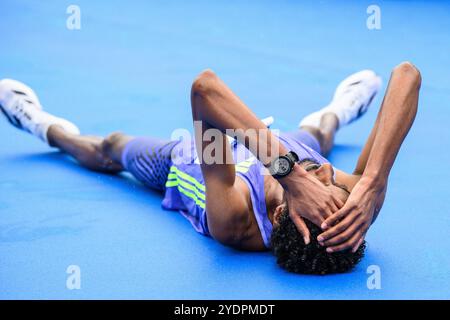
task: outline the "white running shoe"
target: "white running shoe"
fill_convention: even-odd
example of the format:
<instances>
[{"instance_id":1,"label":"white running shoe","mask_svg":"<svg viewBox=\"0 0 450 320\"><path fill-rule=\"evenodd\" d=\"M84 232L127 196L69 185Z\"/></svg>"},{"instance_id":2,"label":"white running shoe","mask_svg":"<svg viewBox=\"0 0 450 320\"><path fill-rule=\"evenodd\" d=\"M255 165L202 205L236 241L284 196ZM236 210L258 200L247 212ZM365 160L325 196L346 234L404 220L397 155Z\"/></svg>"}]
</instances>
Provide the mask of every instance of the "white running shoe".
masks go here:
<instances>
[{"instance_id":1,"label":"white running shoe","mask_svg":"<svg viewBox=\"0 0 450 320\"><path fill-rule=\"evenodd\" d=\"M335 113L339 121L339 128L349 124L366 113L373 99L381 88L382 82L380 77L370 70L364 70L353 74L348 77L341 82L336 89L332 100L330 104L322 109L307 116L300 122L299 127L304 126L308 126L319 127L322 115L328 112Z\"/></svg>"},{"instance_id":2,"label":"white running shoe","mask_svg":"<svg viewBox=\"0 0 450 320\"><path fill-rule=\"evenodd\" d=\"M0 110L11 124L18 128L28 132L36 136L47 143L47 132L49 127L54 124L60 126L70 133L80 135L79 129L72 123L64 119L52 115L44 111L34 91L23 83L9 79L4 79L0 81Z\"/></svg>"}]
</instances>

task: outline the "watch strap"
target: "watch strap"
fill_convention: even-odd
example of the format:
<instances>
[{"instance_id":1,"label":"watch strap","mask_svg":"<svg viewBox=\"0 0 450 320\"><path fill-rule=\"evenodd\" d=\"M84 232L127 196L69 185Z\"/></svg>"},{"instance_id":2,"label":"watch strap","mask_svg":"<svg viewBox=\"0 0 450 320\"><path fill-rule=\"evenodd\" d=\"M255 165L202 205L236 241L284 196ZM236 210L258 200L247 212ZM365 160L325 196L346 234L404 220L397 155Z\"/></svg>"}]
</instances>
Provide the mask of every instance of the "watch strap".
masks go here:
<instances>
[{"instance_id":1,"label":"watch strap","mask_svg":"<svg viewBox=\"0 0 450 320\"><path fill-rule=\"evenodd\" d=\"M287 176L292 170L295 164L295 163L299 161L299 158L297 154L293 151L289 151L288 153L283 156L280 156L273 160L268 168L270 174L276 179L278 179ZM290 167L289 171L285 174L281 175L275 169L275 164L280 158L284 158L288 160L290 163Z\"/></svg>"}]
</instances>

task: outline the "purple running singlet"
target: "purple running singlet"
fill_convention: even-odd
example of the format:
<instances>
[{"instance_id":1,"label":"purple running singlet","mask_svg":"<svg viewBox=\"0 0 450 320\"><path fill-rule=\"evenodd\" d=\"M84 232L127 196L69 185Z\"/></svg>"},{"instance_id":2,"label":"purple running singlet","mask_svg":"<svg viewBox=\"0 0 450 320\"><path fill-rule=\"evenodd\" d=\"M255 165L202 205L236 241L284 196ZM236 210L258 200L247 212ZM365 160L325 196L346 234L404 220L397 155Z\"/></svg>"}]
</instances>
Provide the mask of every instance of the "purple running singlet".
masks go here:
<instances>
[{"instance_id":1,"label":"purple running singlet","mask_svg":"<svg viewBox=\"0 0 450 320\"><path fill-rule=\"evenodd\" d=\"M175 210L180 212L192 225L196 231L210 237L207 220L207 215L205 203L205 185L196 150L194 141L170 141L143 137L131 140L125 147L122 156L122 163L127 171L144 184L150 187L164 192L162 207L167 210ZM264 167L246 147L234 140L232 144L233 157L236 164L236 173L247 185L250 191L254 214L265 245L269 249L272 226L267 214L264 189ZM280 133L279 138L288 150L292 150L298 154L300 160L310 158L321 164L329 162L321 154L319 143L309 132L302 130L297 130L293 132Z\"/></svg>"}]
</instances>

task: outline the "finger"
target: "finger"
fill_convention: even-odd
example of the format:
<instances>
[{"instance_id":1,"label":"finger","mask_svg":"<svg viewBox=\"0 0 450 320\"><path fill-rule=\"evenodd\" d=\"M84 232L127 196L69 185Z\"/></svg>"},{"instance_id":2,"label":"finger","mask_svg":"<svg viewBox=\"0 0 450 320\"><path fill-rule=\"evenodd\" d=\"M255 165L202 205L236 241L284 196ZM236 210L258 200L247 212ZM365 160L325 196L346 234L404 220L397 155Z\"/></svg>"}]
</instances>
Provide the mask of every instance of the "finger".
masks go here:
<instances>
[{"instance_id":1,"label":"finger","mask_svg":"<svg viewBox=\"0 0 450 320\"><path fill-rule=\"evenodd\" d=\"M306 217L313 223L319 227L321 226L321 225L325 220L321 215L318 211L316 214Z\"/></svg>"},{"instance_id":2,"label":"finger","mask_svg":"<svg viewBox=\"0 0 450 320\"><path fill-rule=\"evenodd\" d=\"M329 239L321 242L325 246L333 246L345 242L351 238L355 233L361 229L362 222L355 221L347 227L344 231Z\"/></svg>"},{"instance_id":3,"label":"finger","mask_svg":"<svg viewBox=\"0 0 450 320\"><path fill-rule=\"evenodd\" d=\"M290 216L296 227L298 231L303 237L304 241L306 245L310 243L310 234L309 230L306 225L302 218L294 212L292 216L291 214Z\"/></svg>"},{"instance_id":4,"label":"finger","mask_svg":"<svg viewBox=\"0 0 450 320\"><path fill-rule=\"evenodd\" d=\"M314 213L312 213L306 217L304 218L306 218L314 224L320 227L321 225L325 220L321 215L322 214L318 211ZM304 216L303 216L299 214L299 215L302 219Z\"/></svg>"},{"instance_id":5,"label":"finger","mask_svg":"<svg viewBox=\"0 0 450 320\"><path fill-rule=\"evenodd\" d=\"M339 210L339 209L335 201L333 200L330 204L330 209L332 214L333 214Z\"/></svg>"},{"instance_id":6,"label":"finger","mask_svg":"<svg viewBox=\"0 0 450 320\"><path fill-rule=\"evenodd\" d=\"M344 206L344 202L340 199L338 197L334 196L333 198L334 202L339 210L341 208Z\"/></svg>"},{"instance_id":7,"label":"finger","mask_svg":"<svg viewBox=\"0 0 450 320\"><path fill-rule=\"evenodd\" d=\"M321 218L322 218L319 224L317 225L320 226L321 226L322 223L332 215L334 211L330 208L327 208L321 211Z\"/></svg>"},{"instance_id":8,"label":"finger","mask_svg":"<svg viewBox=\"0 0 450 320\"><path fill-rule=\"evenodd\" d=\"M317 219L314 221L311 220L311 221L318 226L321 226L322 222L332 215L333 211L329 208L331 207L326 203L324 207L318 207L316 212L318 213L314 214L312 214L310 215Z\"/></svg>"},{"instance_id":9,"label":"finger","mask_svg":"<svg viewBox=\"0 0 450 320\"><path fill-rule=\"evenodd\" d=\"M339 220L341 220L351 212L351 208L347 208L343 207L326 219L325 220L321 225L321 227L324 231L334 225Z\"/></svg>"},{"instance_id":10,"label":"finger","mask_svg":"<svg viewBox=\"0 0 450 320\"><path fill-rule=\"evenodd\" d=\"M353 248L352 251L354 254L357 251L364 241L369 227L369 225L367 225L363 227L363 230L362 235L360 239Z\"/></svg>"},{"instance_id":11,"label":"finger","mask_svg":"<svg viewBox=\"0 0 450 320\"><path fill-rule=\"evenodd\" d=\"M352 248L360 238L362 234L359 230L358 232L353 235L349 240L336 246L329 247L325 250L329 253L337 252L346 250Z\"/></svg>"},{"instance_id":12,"label":"finger","mask_svg":"<svg viewBox=\"0 0 450 320\"><path fill-rule=\"evenodd\" d=\"M320 242L324 242L329 239L330 239L343 232L352 224L359 215L360 214L350 214L337 224L326 231L319 235L318 240Z\"/></svg>"},{"instance_id":13,"label":"finger","mask_svg":"<svg viewBox=\"0 0 450 320\"><path fill-rule=\"evenodd\" d=\"M359 248L362 244L365 238L365 235L364 235L358 240L357 244L353 247L352 252L355 253Z\"/></svg>"}]
</instances>

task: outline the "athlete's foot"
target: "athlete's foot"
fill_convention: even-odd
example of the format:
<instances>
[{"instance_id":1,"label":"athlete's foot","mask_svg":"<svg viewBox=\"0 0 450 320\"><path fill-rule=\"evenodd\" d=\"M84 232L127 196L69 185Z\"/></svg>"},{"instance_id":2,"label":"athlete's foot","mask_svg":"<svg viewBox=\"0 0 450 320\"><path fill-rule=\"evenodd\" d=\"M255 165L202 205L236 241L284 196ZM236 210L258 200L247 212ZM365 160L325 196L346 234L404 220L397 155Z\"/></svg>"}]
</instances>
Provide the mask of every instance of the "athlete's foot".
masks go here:
<instances>
[{"instance_id":1,"label":"athlete's foot","mask_svg":"<svg viewBox=\"0 0 450 320\"><path fill-rule=\"evenodd\" d=\"M64 119L52 115L42 110L39 100L33 90L24 84L14 80L6 79L0 81L0 110L5 116L10 123L16 127L32 134L48 144L47 131L51 125L57 125L61 127L69 133L78 134L80 133L79 129L72 123Z\"/></svg>"},{"instance_id":2,"label":"athlete's foot","mask_svg":"<svg viewBox=\"0 0 450 320\"><path fill-rule=\"evenodd\" d=\"M373 99L381 88L381 78L376 75L372 70L364 70L351 75L342 81L338 86L335 92L332 100L330 104L322 109L307 116L300 122L299 127L308 126L320 128L322 116L327 113L334 113L337 117L339 121L339 129L359 118L367 111Z\"/></svg>"}]
</instances>

